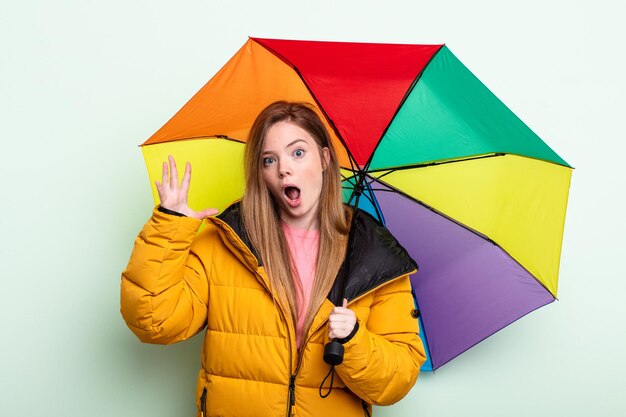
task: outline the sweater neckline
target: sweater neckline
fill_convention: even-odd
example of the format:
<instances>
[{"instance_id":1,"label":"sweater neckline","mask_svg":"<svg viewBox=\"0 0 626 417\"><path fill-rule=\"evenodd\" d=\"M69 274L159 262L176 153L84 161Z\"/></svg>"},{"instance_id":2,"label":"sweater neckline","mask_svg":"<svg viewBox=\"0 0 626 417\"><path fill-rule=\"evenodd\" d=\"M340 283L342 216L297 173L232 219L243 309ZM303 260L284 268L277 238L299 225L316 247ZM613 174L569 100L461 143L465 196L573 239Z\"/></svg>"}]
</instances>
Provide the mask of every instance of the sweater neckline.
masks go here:
<instances>
[{"instance_id":1,"label":"sweater neckline","mask_svg":"<svg viewBox=\"0 0 626 417\"><path fill-rule=\"evenodd\" d=\"M315 239L319 238L320 234L320 230L310 229L305 229L296 227L283 222L281 224L284 233L300 238L309 239Z\"/></svg>"}]
</instances>

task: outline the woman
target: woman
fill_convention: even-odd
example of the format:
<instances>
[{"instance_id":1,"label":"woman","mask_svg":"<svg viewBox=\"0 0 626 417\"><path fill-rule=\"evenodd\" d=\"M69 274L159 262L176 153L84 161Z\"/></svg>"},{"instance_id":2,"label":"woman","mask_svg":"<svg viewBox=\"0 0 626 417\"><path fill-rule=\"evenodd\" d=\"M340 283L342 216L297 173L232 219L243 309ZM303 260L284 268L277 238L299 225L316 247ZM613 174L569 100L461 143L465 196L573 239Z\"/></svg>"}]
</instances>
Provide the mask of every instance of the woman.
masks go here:
<instances>
[{"instance_id":1,"label":"woman","mask_svg":"<svg viewBox=\"0 0 626 417\"><path fill-rule=\"evenodd\" d=\"M216 216L217 210L194 211L186 204L192 167L187 163L181 185L173 157L163 164L163 181L156 183L161 202L137 238L127 269L122 274L121 311L129 327L143 342L167 344L187 339L206 327L201 365L196 392L198 416L275 416L279 415L326 416L362 416L371 413L371 404L391 404L401 399L413 386L425 357L412 309L409 276L417 266L387 230L363 212L342 205L339 167L328 132L312 107L301 103L275 102L262 111L253 124L244 157L246 180L244 198ZM337 375L321 384L331 369L323 360L325 343L334 338L344 345L344 361L333 368ZM348 231L354 214L354 245L348 255L351 267L345 280L336 279L346 254ZM335 307L332 302L341 292L341 281L345 298L342 307ZM203 219L208 227L195 235Z\"/></svg>"}]
</instances>

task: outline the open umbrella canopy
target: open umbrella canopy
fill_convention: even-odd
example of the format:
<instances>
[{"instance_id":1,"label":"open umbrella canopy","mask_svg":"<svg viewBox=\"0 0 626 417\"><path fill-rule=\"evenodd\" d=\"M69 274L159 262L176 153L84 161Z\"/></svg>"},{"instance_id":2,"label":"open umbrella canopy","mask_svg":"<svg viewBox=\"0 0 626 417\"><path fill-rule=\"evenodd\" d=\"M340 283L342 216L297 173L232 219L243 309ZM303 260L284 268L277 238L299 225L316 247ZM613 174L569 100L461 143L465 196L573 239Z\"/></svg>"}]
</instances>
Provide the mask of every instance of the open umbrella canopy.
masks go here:
<instances>
[{"instance_id":1,"label":"open umbrella canopy","mask_svg":"<svg viewBox=\"0 0 626 417\"><path fill-rule=\"evenodd\" d=\"M472 346L526 314L556 299L562 237L572 168L522 122L459 61L445 45L408 45L301 41L250 38L237 53L178 113L142 145L152 184L161 174L161 164L169 154L192 163L194 170L190 206L224 208L243 194L242 149L256 115L267 105L278 100L313 102L331 133L343 169L345 200L355 205L354 188L363 193L357 204L385 224L418 263L421 270L411 277L428 357L423 370L434 370ZM159 198L153 185L155 201Z\"/></svg>"}]
</instances>

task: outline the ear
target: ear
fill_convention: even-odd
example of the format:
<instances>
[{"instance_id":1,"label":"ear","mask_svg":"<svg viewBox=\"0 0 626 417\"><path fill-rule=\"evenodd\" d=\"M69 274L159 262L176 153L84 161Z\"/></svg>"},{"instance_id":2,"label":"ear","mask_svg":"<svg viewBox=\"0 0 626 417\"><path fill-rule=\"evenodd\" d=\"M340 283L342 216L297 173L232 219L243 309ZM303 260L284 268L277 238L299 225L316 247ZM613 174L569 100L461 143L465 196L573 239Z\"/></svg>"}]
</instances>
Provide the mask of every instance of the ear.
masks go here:
<instances>
[{"instance_id":1,"label":"ear","mask_svg":"<svg viewBox=\"0 0 626 417\"><path fill-rule=\"evenodd\" d=\"M328 167L330 160L330 153L328 147L323 147L322 150L322 166L324 170Z\"/></svg>"}]
</instances>

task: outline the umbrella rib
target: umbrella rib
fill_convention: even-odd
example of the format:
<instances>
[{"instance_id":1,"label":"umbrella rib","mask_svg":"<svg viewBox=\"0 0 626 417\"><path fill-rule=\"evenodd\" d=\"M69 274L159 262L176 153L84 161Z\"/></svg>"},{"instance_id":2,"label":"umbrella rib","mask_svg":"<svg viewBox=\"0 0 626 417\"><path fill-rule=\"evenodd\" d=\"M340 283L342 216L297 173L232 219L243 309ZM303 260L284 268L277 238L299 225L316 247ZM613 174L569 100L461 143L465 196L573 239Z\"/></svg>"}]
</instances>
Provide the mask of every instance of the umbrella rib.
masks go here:
<instances>
[{"instance_id":1,"label":"umbrella rib","mask_svg":"<svg viewBox=\"0 0 626 417\"><path fill-rule=\"evenodd\" d=\"M171 139L166 141L158 142L147 144L143 144L139 145L140 147L147 146L163 144L173 142L179 142L191 140L210 139L221 139L243 144L245 144L245 141L235 138L230 137L226 135L216 134L211 135L205 135L197 136L182 138Z\"/></svg>"},{"instance_id":2,"label":"umbrella rib","mask_svg":"<svg viewBox=\"0 0 626 417\"><path fill-rule=\"evenodd\" d=\"M372 197L370 200L378 218L379 222L384 225L385 224L383 215L379 208L378 204L374 201L374 196L372 195ZM371 181L372 182L367 182L367 186L371 191L373 195L373 187L372 189L371 185L374 181L373 177ZM368 177L367 175L366 178Z\"/></svg>"},{"instance_id":3,"label":"umbrella rib","mask_svg":"<svg viewBox=\"0 0 626 417\"><path fill-rule=\"evenodd\" d=\"M477 235L499 247L499 245L494 241L487 236L476 230L460 222L438 210L422 201L383 181L378 181L379 179L376 180L382 184L390 189L385 192L394 192L416 203L449 220L473 233ZM379 191L385 191L384 189Z\"/></svg>"},{"instance_id":4,"label":"umbrella rib","mask_svg":"<svg viewBox=\"0 0 626 417\"><path fill-rule=\"evenodd\" d=\"M464 162L468 161L473 160L505 156L506 153L495 152L496 153L471 157L455 159L438 162L430 162L408 165L397 167L385 168L373 169L368 171L369 173L380 172L386 172L377 178L379 179L394 172L399 171L411 169L425 168L429 167L453 163Z\"/></svg>"},{"instance_id":5,"label":"umbrella rib","mask_svg":"<svg viewBox=\"0 0 626 417\"><path fill-rule=\"evenodd\" d=\"M380 210L373 196L366 193L362 191L359 193L355 192L355 187L358 187L359 182L365 182L367 189L373 191L371 185L375 180L375 179L367 175L365 171L359 170L356 174L350 178L355 178L355 182L352 187L342 187L342 189L348 190L352 189L353 191L347 201L347 204L351 204L355 196L361 195L365 195L365 198L370 202L376 213L375 213L378 220L381 224L384 224L384 219ZM356 202L354 206L358 208Z\"/></svg>"},{"instance_id":6,"label":"umbrella rib","mask_svg":"<svg viewBox=\"0 0 626 417\"><path fill-rule=\"evenodd\" d=\"M376 204L371 196L365 193L361 194L364 195L366 199L370 202L376 211L378 216L379 220L382 218L376 206Z\"/></svg>"},{"instance_id":7,"label":"umbrella rib","mask_svg":"<svg viewBox=\"0 0 626 417\"><path fill-rule=\"evenodd\" d=\"M565 166L552 161L531 157L525 155L503 152L493 152L495 153L463 158L453 159L437 162L430 162L407 165L395 167L388 167L373 169L368 169L367 173L386 172L377 178L381 178L396 171L406 170L411 169L424 168L432 166L469 161L473 160L497 157L505 156L509 155L532 159L559 166Z\"/></svg>"},{"instance_id":8,"label":"umbrella rib","mask_svg":"<svg viewBox=\"0 0 626 417\"><path fill-rule=\"evenodd\" d=\"M372 186L371 190L374 191L381 192L398 193L394 190L385 189L379 188L373 188Z\"/></svg>"},{"instance_id":9,"label":"umbrella rib","mask_svg":"<svg viewBox=\"0 0 626 417\"><path fill-rule=\"evenodd\" d=\"M364 167L369 167L377 148L380 144L385 136L390 126L394 120L408 98L416 86L421 77L432 61L438 54L445 45L444 43L432 55L428 61L417 75L405 93L403 97L400 101L394 113L389 122L383 131L377 143L369 157Z\"/></svg>"}]
</instances>

